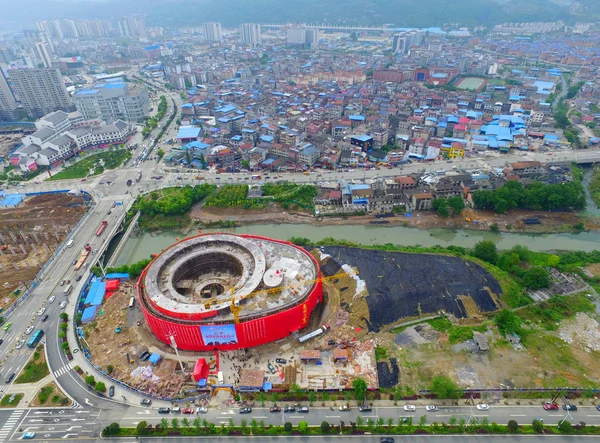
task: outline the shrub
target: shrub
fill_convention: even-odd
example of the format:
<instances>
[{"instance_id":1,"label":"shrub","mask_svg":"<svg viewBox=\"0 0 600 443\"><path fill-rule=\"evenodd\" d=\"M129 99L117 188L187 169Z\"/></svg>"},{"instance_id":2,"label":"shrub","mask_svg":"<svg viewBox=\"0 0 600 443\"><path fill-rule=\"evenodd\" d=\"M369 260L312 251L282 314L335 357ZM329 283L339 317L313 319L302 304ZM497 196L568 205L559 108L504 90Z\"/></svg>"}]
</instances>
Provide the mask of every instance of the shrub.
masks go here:
<instances>
[{"instance_id":1,"label":"shrub","mask_svg":"<svg viewBox=\"0 0 600 443\"><path fill-rule=\"evenodd\" d=\"M93 386L97 385L95 379L93 375L87 375L84 380L86 384Z\"/></svg>"},{"instance_id":2,"label":"shrub","mask_svg":"<svg viewBox=\"0 0 600 443\"><path fill-rule=\"evenodd\" d=\"M542 421L538 419L534 419L532 422L532 427L535 433L543 433L544 426Z\"/></svg>"},{"instance_id":3,"label":"shrub","mask_svg":"<svg viewBox=\"0 0 600 443\"><path fill-rule=\"evenodd\" d=\"M328 433L330 429L330 425L327 421L323 421L320 426L321 431L323 434L327 434Z\"/></svg>"},{"instance_id":4,"label":"shrub","mask_svg":"<svg viewBox=\"0 0 600 443\"><path fill-rule=\"evenodd\" d=\"M284 431L287 433L291 433L293 428L293 426L291 422L285 422L284 427Z\"/></svg>"},{"instance_id":5,"label":"shrub","mask_svg":"<svg viewBox=\"0 0 600 443\"><path fill-rule=\"evenodd\" d=\"M103 393L106 392L107 389L106 388L105 383L100 381L95 384L95 387L96 391Z\"/></svg>"},{"instance_id":6,"label":"shrub","mask_svg":"<svg viewBox=\"0 0 600 443\"><path fill-rule=\"evenodd\" d=\"M510 420L507 424L507 428L510 433L515 433L518 431L519 427L518 423L514 420Z\"/></svg>"},{"instance_id":7,"label":"shrub","mask_svg":"<svg viewBox=\"0 0 600 443\"><path fill-rule=\"evenodd\" d=\"M148 424L146 421L142 421L138 423L136 427L136 431L137 435L146 435L148 432Z\"/></svg>"},{"instance_id":8,"label":"shrub","mask_svg":"<svg viewBox=\"0 0 600 443\"><path fill-rule=\"evenodd\" d=\"M117 435L120 431L120 426L118 423L114 422L108 426L104 428L103 433L108 436L115 435Z\"/></svg>"},{"instance_id":9,"label":"shrub","mask_svg":"<svg viewBox=\"0 0 600 443\"><path fill-rule=\"evenodd\" d=\"M559 431L563 433L571 433L573 430L572 424L568 421L566 420L564 420L560 422L558 426Z\"/></svg>"}]
</instances>

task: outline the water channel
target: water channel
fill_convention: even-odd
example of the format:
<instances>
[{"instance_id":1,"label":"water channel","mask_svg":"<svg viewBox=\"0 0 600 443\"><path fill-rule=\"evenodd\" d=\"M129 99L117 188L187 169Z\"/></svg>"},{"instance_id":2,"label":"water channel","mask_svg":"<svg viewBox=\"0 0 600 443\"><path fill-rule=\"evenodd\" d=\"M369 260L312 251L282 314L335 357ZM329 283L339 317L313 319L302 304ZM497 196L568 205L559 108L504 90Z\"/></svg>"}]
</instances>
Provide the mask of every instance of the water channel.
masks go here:
<instances>
[{"instance_id":1,"label":"water channel","mask_svg":"<svg viewBox=\"0 0 600 443\"><path fill-rule=\"evenodd\" d=\"M258 224L229 229L206 230L202 232L228 232L260 235L286 240L293 236L304 237L317 241L327 237L347 240L367 245L391 243L404 246L422 245L426 247L438 245L445 246L454 245L470 248L482 240L491 240L502 250L511 248L516 245L523 245L534 251L565 250L578 250L589 251L600 248L600 232L565 233L545 234L495 233L487 231L434 229L426 230L397 226L392 227L367 225L317 226L302 224ZM133 263L149 257L154 253L158 253L183 237L181 233L171 232L161 232L159 233L146 233L129 238L116 262L117 266L128 263ZM600 211L588 196L588 213L600 216ZM584 177L585 189L591 178L591 170L586 170ZM188 235L194 235L193 231Z\"/></svg>"}]
</instances>

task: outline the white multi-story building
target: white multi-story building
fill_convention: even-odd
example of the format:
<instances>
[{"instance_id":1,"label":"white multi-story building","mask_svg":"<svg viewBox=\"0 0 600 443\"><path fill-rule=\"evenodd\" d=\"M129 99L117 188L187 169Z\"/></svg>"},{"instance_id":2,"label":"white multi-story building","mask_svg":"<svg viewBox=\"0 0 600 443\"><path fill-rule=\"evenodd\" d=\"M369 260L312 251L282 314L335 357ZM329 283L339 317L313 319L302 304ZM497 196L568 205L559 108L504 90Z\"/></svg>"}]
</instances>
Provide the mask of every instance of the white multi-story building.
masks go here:
<instances>
[{"instance_id":1,"label":"white multi-story building","mask_svg":"<svg viewBox=\"0 0 600 443\"><path fill-rule=\"evenodd\" d=\"M240 26L240 38L243 43L248 44L254 47L262 45L261 32L261 28L260 24L252 23L245 23Z\"/></svg>"},{"instance_id":2,"label":"white multi-story building","mask_svg":"<svg viewBox=\"0 0 600 443\"><path fill-rule=\"evenodd\" d=\"M82 115L85 120L89 120L98 119L106 121L112 121L117 119L121 119L127 121L137 121L146 117L149 112L149 99L147 87L142 85L127 83L120 81L98 83L91 88L78 91L73 97L73 101L77 109Z\"/></svg>"}]
</instances>

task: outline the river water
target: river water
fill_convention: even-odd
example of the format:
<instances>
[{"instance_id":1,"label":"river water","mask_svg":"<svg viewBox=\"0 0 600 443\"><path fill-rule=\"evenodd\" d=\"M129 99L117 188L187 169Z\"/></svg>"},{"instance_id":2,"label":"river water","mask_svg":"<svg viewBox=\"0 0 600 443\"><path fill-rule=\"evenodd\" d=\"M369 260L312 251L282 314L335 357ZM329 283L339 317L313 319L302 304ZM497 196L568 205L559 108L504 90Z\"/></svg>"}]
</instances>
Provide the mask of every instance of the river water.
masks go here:
<instances>
[{"instance_id":1,"label":"river water","mask_svg":"<svg viewBox=\"0 0 600 443\"><path fill-rule=\"evenodd\" d=\"M443 246L455 245L470 248L482 240L491 240L502 250L511 248L516 245L523 245L534 251L565 250L578 250L589 251L600 248L600 232L565 233L547 234L493 233L489 231L433 229L427 230L397 226L368 225L316 226L301 224L259 224L230 229L205 230L201 232L228 232L260 235L286 240L293 236L304 237L317 241L330 236L367 245L391 243L403 246L413 246L418 245L426 247L438 245ZM180 233L163 232L151 234L147 233L129 238L116 262L117 266L142 260L154 253L158 253L183 237ZM588 196L588 204L587 213L600 215L600 211ZM591 170L585 170L584 181L587 190L587 184L591 178Z\"/></svg>"}]
</instances>

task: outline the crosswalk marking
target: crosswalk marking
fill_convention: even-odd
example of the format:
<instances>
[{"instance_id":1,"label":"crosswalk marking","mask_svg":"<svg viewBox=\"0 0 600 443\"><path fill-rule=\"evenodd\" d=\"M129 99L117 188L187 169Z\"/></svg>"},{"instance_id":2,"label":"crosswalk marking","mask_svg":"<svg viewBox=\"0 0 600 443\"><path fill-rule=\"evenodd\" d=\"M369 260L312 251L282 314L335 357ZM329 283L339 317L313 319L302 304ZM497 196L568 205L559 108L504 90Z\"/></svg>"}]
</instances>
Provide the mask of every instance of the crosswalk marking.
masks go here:
<instances>
[{"instance_id":1,"label":"crosswalk marking","mask_svg":"<svg viewBox=\"0 0 600 443\"><path fill-rule=\"evenodd\" d=\"M12 430L17 424L20 421L21 417L25 411L24 409L15 409L7 420L0 429L0 441L6 441L10 434Z\"/></svg>"},{"instance_id":2,"label":"crosswalk marking","mask_svg":"<svg viewBox=\"0 0 600 443\"><path fill-rule=\"evenodd\" d=\"M57 378L67 373L71 370L71 363L70 363L66 365L52 372L56 379Z\"/></svg>"}]
</instances>

